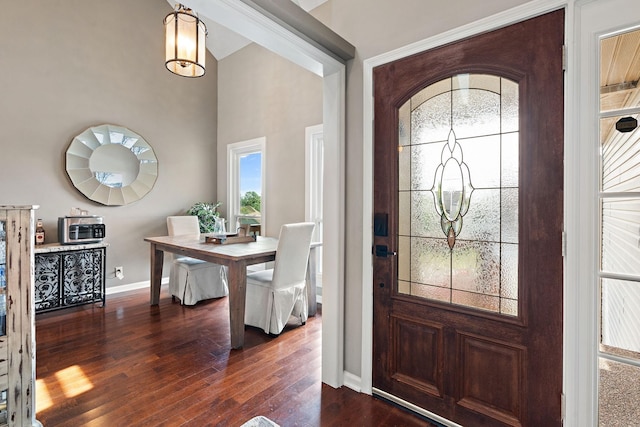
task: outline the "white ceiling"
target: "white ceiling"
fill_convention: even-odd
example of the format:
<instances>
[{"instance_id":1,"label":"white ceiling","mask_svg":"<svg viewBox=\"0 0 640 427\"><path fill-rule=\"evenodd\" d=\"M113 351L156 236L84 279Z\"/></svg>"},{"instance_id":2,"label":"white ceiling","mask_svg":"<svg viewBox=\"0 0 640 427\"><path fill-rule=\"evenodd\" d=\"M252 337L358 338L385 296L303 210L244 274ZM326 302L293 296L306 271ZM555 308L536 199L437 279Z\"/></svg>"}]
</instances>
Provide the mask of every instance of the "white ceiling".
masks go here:
<instances>
[{"instance_id":1,"label":"white ceiling","mask_svg":"<svg viewBox=\"0 0 640 427\"><path fill-rule=\"evenodd\" d=\"M251 43L251 41L221 25L205 17L200 17L206 26L208 31L207 44L207 48L218 61L233 53L241 49ZM306 11L310 11L328 0L290 0L295 4L299 6ZM173 0L167 0L170 4L174 5Z\"/></svg>"}]
</instances>

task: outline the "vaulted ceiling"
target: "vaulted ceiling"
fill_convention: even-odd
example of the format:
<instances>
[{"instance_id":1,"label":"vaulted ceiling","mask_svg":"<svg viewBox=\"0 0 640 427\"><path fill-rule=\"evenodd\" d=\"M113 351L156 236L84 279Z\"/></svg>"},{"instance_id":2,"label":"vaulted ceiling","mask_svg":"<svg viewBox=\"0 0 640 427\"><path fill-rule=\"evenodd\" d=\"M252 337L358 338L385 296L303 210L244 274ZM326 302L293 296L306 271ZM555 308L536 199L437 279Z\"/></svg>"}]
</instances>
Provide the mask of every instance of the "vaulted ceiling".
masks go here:
<instances>
[{"instance_id":1,"label":"vaulted ceiling","mask_svg":"<svg viewBox=\"0 0 640 427\"><path fill-rule=\"evenodd\" d=\"M205 17L200 17L206 26L208 31L207 44L207 48L218 61L251 43L251 41L241 35L230 30L224 26ZM299 6L307 12L326 2L328 0L290 0L295 4ZM174 2L170 0L166 0L173 6Z\"/></svg>"}]
</instances>

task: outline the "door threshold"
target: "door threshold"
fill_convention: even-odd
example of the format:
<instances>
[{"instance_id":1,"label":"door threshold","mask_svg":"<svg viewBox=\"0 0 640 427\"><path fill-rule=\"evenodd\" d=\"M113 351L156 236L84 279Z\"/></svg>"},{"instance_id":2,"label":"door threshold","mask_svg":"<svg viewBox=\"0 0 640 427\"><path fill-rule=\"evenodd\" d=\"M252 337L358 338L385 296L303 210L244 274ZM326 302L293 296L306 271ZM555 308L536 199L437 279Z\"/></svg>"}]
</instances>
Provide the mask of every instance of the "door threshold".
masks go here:
<instances>
[{"instance_id":1,"label":"door threshold","mask_svg":"<svg viewBox=\"0 0 640 427\"><path fill-rule=\"evenodd\" d=\"M463 427L463 426L417 406L398 397L373 387L372 390L372 394L376 397L381 398L406 409L414 413L419 416L427 419L427 421L434 423L443 427Z\"/></svg>"}]
</instances>

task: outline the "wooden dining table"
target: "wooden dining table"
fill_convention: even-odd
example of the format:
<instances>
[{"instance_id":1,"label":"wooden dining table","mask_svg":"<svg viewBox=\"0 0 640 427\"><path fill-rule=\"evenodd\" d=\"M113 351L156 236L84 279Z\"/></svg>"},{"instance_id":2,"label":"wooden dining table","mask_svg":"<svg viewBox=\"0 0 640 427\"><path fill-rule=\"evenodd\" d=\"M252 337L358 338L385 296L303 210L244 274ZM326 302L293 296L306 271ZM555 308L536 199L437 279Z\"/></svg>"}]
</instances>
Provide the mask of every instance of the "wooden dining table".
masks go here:
<instances>
[{"instance_id":1,"label":"wooden dining table","mask_svg":"<svg viewBox=\"0 0 640 427\"><path fill-rule=\"evenodd\" d=\"M245 311L247 266L275 260L278 239L267 237L257 236L256 240L248 243L218 244L205 242L204 236L192 235L149 237L143 239L150 243L150 305L159 305L163 266L164 252L168 252L226 266L228 267L229 307L231 347L235 349L242 348L244 343L244 317ZM312 243L310 253L307 271L307 292L310 316L316 315L316 290L317 250L321 243Z\"/></svg>"}]
</instances>

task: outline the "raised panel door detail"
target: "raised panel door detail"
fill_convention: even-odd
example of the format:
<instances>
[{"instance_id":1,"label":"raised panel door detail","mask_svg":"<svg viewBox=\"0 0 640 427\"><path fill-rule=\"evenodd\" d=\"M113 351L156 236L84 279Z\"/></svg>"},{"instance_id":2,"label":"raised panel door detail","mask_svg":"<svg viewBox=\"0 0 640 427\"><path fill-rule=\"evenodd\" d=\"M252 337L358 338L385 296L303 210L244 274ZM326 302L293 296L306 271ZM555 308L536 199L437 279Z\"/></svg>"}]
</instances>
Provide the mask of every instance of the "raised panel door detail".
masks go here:
<instances>
[{"instance_id":1,"label":"raised panel door detail","mask_svg":"<svg viewBox=\"0 0 640 427\"><path fill-rule=\"evenodd\" d=\"M458 363L460 375L460 390L458 398L458 405L500 420L508 425L519 426L525 402L521 401L525 381L524 374L524 368L526 352L524 348L496 340L460 333L457 335L458 349Z\"/></svg>"},{"instance_id":2,"label":"raised panel door detail","mask_svg":"<svg viewBox=\"0 0 640 427\"><path fill-rule=\"evenodd\" d=\"M404 317L393 316L392 325L395 331L394 353L392 359L392 376L397 381L409 383L413 386L421 389L426 393L436 396L442 396L442 377L443 333L442 326Z\"/></svg>"}]
</instances>

